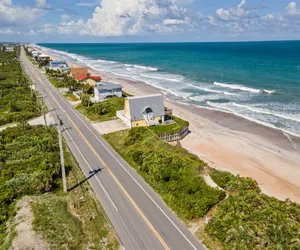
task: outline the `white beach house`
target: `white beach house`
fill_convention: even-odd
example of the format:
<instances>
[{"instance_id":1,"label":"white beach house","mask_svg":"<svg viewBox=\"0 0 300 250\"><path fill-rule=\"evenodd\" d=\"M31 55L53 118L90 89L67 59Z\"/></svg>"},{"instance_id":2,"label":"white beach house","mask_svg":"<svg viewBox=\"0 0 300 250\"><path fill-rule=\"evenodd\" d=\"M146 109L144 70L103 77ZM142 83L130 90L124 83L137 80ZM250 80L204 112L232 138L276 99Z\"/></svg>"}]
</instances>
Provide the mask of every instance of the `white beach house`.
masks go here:
<instances>
[{"instance_id":1,"label":"white beach house","mask_svg":"<svg viewBox=\"0 0 300 250\"><path fill-rule=\"evenodd\" d=\"M50 61L49 65L49 69L57 71L64 72L69 71L70 69L66 61L60 60L62 61Z\"/></svg>"},{"instance_id":2,"label":"white beach house","mask_svg":"<svg viewBox=\"0 0 300 250\"><path fill-rule=\"evenodd\" d=\"M122 97L122 88L120 84L116 84L105 82L97 82L95 87L94 90L94 98L95 102L99 102L102 101L107 98L115 96L116 97Z\"/></svg>"}]
</instances>

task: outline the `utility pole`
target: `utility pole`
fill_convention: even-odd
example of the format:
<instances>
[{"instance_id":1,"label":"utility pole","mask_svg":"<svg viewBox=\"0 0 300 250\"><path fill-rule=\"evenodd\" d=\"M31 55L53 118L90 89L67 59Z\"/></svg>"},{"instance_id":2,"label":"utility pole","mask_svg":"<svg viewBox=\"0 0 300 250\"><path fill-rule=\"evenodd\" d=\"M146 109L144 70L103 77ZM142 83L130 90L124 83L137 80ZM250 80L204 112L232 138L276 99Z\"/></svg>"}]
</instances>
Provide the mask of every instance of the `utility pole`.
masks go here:
<instances>
[{"instance_id":1,"label":"utility pole","mask_svg":"<svg viewBox=\"0 0 300 250\"><path fill-rule=\"evenodd\" d=\"M57 126L59 141L60 153L61 169L62 173L63 187L63 189L66 194L67 190L66 173L65 169L64 158L63 146L62 141L62 132L61 127L63 124L63 122L62 117L61 119L57 113L56 115L58 123Z\"/></svg>"},{"instance_id":2,"label":"utility pole","mask_svg":"<svg viewBox=\"0 0 300 250\"><path fill-rule=\"evenodd\" d=\"M42 102L42 108L41 108L43 113L44 119L46 129L47 131L48 126L47 125L47 121L46 117L45 108L44 109L45 105L44 99L46 96L47 95L43 95L41 96L37 96L37 98L41 98Z\"/></svg>"}]
</instances>

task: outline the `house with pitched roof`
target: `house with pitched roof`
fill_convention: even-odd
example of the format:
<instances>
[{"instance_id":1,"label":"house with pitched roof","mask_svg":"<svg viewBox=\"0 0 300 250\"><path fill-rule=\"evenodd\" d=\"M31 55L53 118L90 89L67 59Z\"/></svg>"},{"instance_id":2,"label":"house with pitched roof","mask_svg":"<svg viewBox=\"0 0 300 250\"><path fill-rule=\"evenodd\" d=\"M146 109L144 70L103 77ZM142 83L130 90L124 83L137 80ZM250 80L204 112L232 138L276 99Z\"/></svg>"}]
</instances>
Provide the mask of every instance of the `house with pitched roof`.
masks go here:
<instances>
[{"instance_id":1,"label":"house with pitched roof","mask_svg":"<svg viewBox=\"0 0 300 250\"><path fill-rule=\"evenodd\" d=\"M125 100L124 110L117 111L117 116L123 121L131 128L133 127L146 126L154 126L160 124L164 124L165 120L166 110L164 106L164 100L162 94L153 94L149 95L144 95L140 96L128 97Z\"/></svg>"},{"instance_id":2,"label":"house with pitched roof","mask_svg":"<svg viewBox=\"0 0 300 250\"><path fill-rule=\"evenodd\" d=\"M75 79L79 82L83 83L84 84L88 84L93 87L95 87L97 83L100 83L101 81L101 77L99 76L92 76L88 74L81 74L75 77Z\"/></svg>"},{"instance_id":3,"label":"house with pitched roof","mask_svg":"<svg viewBox=\"0 0 300 250\"><path fill-rule=\"evenodd\" d=\"M70 76L74 78L75 78L80 75L88 75L88 68L86 67L82 67L84 68L71 68L70 71Z\"/></svg>"}]
</instances>

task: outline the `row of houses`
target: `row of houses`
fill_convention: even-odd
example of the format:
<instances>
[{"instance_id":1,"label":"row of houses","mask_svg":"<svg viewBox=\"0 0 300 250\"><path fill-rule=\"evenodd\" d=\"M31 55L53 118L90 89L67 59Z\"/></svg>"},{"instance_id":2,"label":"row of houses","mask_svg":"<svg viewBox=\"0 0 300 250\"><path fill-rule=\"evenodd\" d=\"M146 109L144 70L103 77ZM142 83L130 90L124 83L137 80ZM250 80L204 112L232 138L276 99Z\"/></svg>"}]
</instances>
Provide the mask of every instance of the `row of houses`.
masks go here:
<instances>
[{"instance_id":1,"label":"row of houses","mask_svg":"<svg viewBox=\"0 0 300 250\"><path fill-rule=\"evenodd\" d=\"M57 60L53 61L51 60L49 55L41 53L38 51L31 48L28 48L28 50L32 55L33 59L35 59L39 62L50 62L48 63L50 64L45 67L51 70L64 73L68 73L70 70L70 68L66 61L62 60Z\"/></svg>"},{"instance_id":2,"label":"row of houses","mask_svg":"<svg viewBox=\"0 0 300 250\"><path fill-rule=\"evenodd\" d=\"M154 94L150 95L145 95L141 96L129 97L125 98L124 103L124 110L117 111L117 117L123 121L130 128L134 127L145 126L155 126L161 124L165 124L166 121L165 117L172 115L172 111L165 108L164 103L164 99L162 94ZM105 99L113 97L122 97L122 86L119 84L111 83L102 81L101 76L94 76L88 73L88 68L71 68L69 75L74 78L79 82L83 84L88 84L94 88L94 102L98 102L105 101Z\"/></svg>"},{"instance_id":3,"label":"row of houses","mask_svg":"<svg viewBox=\"0 0 300 250\"><path fill-rule=\"evenodd\" d=\"M15 45L9 44L0 44L0 50L7 52L14 52L15 50Z\"/></svg>"},{"instance_id":4,"label":"row of houses","mask_svg":"<svg viewBox=\"0 0 300 250\"><path fill-rule=\"evenodd\" d=\"M153 94L151 95L145 95L125 98L124 105L124 110L117 111L117 117L123 121L128 127L151 126L162 125L168 122L165 118L172 115L172 111L164 107L164 98L162 94ZM68 64L64 61L50 61L49 56L40 53L36 51L31 51L32 55L39 60L49 60L49 69L62 72L68 72L68 76L73 78L80 83L90 85L94 90L94 98L92 98L92 102L100 102L104 101L108 98L115 97L122 97L122 85L103 81L102 80L101 76L91 75L87 67L73 68L69 68Z\"/></svg>"},{"instance_id":5,"label":"row of houses","mask_svg":"<svg viewBox=\"0 0 300 250\"><path fill-rule=\"evenodd\" d=\"M79 82L83 84L87 84L94 88L94 97L92 101L95 102L99 102L103 101L108 98L115 97L122 97L122 88L120 84L116 84L102 81L102 79L100 76L96 76L89 74L88 69L89 68L71 68L70 71L70 76L74 78Z\"/></svg>"}]
</instances>

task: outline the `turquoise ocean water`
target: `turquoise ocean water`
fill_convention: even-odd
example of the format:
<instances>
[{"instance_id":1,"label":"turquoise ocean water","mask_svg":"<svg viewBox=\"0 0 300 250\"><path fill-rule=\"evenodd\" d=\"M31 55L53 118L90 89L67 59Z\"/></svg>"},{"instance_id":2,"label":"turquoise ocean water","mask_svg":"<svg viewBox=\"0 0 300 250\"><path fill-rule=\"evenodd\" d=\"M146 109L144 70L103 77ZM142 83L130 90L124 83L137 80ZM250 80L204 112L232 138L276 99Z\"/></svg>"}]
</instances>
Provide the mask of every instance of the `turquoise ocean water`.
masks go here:
<instances>
[{"instance_id":1,"label":"turquoise ocean water","mask_svg":"<svg viewBox=\"0 0 300 250\"><path fill-rule=\"evenodd\" d=\"M141 81L161 89L169 98L185 104L191 104L235 114L264 125L275 127L294 134L300 135L300 41L282 41L278 42L201 43L113 44L39 44L44 50L86 65L96 70L107 72L123 78Z\"/></svg>"}]
</instances>

